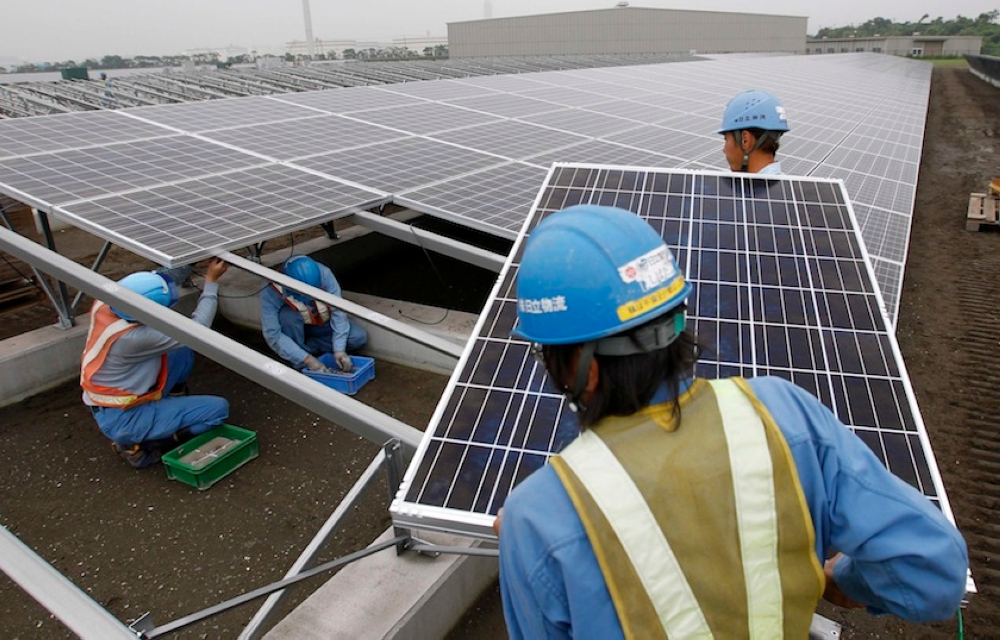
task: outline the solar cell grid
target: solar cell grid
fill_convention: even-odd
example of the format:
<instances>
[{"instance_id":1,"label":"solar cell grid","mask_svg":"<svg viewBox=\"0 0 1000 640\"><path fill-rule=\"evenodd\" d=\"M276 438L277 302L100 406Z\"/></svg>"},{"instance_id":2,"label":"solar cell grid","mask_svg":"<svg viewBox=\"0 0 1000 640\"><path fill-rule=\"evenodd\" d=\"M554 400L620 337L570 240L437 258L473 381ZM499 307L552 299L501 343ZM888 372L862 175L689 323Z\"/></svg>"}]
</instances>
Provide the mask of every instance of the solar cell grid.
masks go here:
<instances>
[{"instance_id":1,"label":"solar cell grid","mask_svg":"<svg viewBox=\"0 0 1000 640\"><path fill-rule=\"evenodd\" d=\"M484 96L493 93L493 89L457 80L444 80L435 82L416 82L390 85L382 87L381 90L389 92L418 97L431 100L450 99L465 97Z\"/></svg>"},{"instance_id":2,"label":"solar cell grid","mask_svg":"<svg viewBox=\"0 0 1000 640\"><path fill-rule=\"evenodd\" d=\"M383 91L376 87L354 87L348 88L314 92L304 92L292 94L282 94L269 98L273 100L306 106L332 113L347 113L378 108L399 107L418 104L424 101L419 98L398 93Z\"/></svg>"},{"instance_id":3,"label":"solar cell grid","mask_svg":"<svg viewBox=\"0 0 1000 640\"><path fill-rule=\"evenodd\" d=\"M940 480L895 341L890 331L848 200L839 183L811 178L758 178L668 170L557 164L547 178L526 230L550 213L581 202L617 206L637 212L664 236L695 289L689 304L689 324L707 350L696 372L704 377L777 375L789 379L812 392L850 426L894 473L946 507ZM398 524L489 537L493 517L514 485L575 436L575 422L523 343L509 336L516 323L515 277L525 237L522 233L429 428L390 510Z\"/></svg>"},{"instance_id":4,"label":"solar cell grid","mask_svg":"<svg viewBox=\"0 0 1000 640\"><path fill-rule=\"evenodd\" d=\"M179 180L263 164L264 160L239 151L229 149L187 136L173 136L61 152L57 154L36 156L0 161L0 182L36 196L48 203L58 204L149 187Z\"/></svg>"},{"instance_id":5,"label":"solar cell grid","mask_svg":"<svg viewBox=\"0 0 1000 640\"><path fill-rule=\"evenodd\" d=\"M316 115L316 110L264 97L239 98L143 107L122 111L131 117L175 128L180 131L194 133L229 127L301 118Z\"/></svg>"},{"instance_id":6,"label":"solar cell grid","mask_svg":"<svg viewBox=\"0 0 1000 640\"><path fill-rule=\"evenodd\" d=\"M377 144L358 149L311 157L296 161L295 165L389 193L402 192L494 165L505 164L506 160L499 157L425 138L406 138L398 141Z\"/></svg>"},{"instance_id":7,"label":"solar cell grid","mask_svg":"<svg viewBox=\"0 0 1000 640\"><path fill-rule=\"evenodd\" d=\"M637 166L652 166L673 167L679 164L677 159L672 157L623 145L597 140L587 142L530 157L523 161L542 167L548 167L554 162L588 162Z\"/></svg>"},{"instance_id":8,"label":"solar cell grid","mask_svg":"<svg viewBox=\"0 0 1000 640\"><path fill-rule=\"evenodd\" d=\"M107 230L119 244L164 265L179 266L324 221L384 202L386 196L278 165L270 165L163 186L144 191L107 197L60 207L58 212L82 228Z\"/></svg>"},{"instance_id":9,"label":"solar cell grid","mask_svg":"<svg viewBox=\"0 0 1000 640\"><path fill-rule=\"evenodd\" d=\"M435 214L447 218L457 216L465 221L474 220L477 226L494 234L514 238L521 227L538 191L538 186L544 180L547 169L520 163L509 163L401 194L394 198L395 202L422 212Z\"/></svg>"},{"instance_id":10,"label":"solar cell grid","mask_svg":"<svg viewBox=\"0 0 1000 640\"><path fill-rule=\"evenodd\" d=\"M422 135L474 125L500 121L497 117L491 115L450 106L442 103L432 103L428 102L400 108L377 109L352 113L348 117L396 129L414 134Z\"/></svg>"},{"instance_id":11,"label":"solar cell grid","mask_svg":"<svg viewBox=\"0 0 1000 640\"><path fill-rule=\"evenodd\" d=\"M599 137L644 126L642 123L601 113L576 109L563 109L556 111L536 115L522 116L519 120L581 135Z\"/></svg>"},{"instance_id":12,"label":"solar cell grid","mask_svg":"<svg viewBox=\"0 0 1000 640\"><path fill-rule=\"evenodd\" d=\"M722 139L720 135L711 137L655 126L646 126L601 137L608 141L637 147L674 157L681 161L702 156L713 151L717 152L721 159Z\"/></svg>"},{"instance_id":13,"label":"solar cell grid","mask_svg":"<svg viewBox=\"0 0 1000 640\"><path fill-rule=\"evenodd\" d=\"M554 111L564 109L561 105L511 94L499 94L473 97L446 101L446 104L505 117L517 117Z\"/></svg>"},{"instance_id":14,"label":"solar cell grid","mask_svg":"<svg viewBox=\"0 0 1000 640\"><path fill-rule=\"evenodd\" d=\"M326 115L292 121L227 129L203 134L207 138L229 145L248 150L276 160L287 160L352 148L405 137L409 134L338 116Z\"/></svg>"},{"instance_id":15,"label":"solar cell grid","mask_svg":"<svg viewBox=\"0 0 1000 640\"><path fill-rule=\"evenodd\" d=\"M430 138L440 140L465 147L495 154L516 160L540 153L572 145L587 140L583 137L565 132L511 120L505 120L494 123L434 134Z\"/></svg>"},{"instance_id":16,"label":"solar cell grid","mask_svg":"<svg viewBox=\"0 0 1000 640\"><path fill-rule=\"evenodd\" d=\"M118 111L93 112L62 114L43 117L0 120L0 158L21 156L70 149L104 145L110 143L140 140L159 136L174 135L171 130L131 119Z\"/></svg>"}]
</instances>

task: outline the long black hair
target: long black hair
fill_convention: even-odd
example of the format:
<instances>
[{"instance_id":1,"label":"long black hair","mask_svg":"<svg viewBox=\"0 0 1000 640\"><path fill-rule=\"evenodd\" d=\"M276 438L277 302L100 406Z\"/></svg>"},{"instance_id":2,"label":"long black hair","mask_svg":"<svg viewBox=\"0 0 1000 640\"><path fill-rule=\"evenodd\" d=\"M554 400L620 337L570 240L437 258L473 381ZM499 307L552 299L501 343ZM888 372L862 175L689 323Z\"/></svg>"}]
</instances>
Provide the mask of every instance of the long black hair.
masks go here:
<instances>
[{"instance_id":1,"label":"long black hair","mask_svg":"<svg viewBox=\"0 0 1000 640\"><path fill-rule=\"evenodd\" d=\"M666 383L671 394L674 414L679 419L680 409L678 398L682 381L691 375L701 349L693 334L685 329L669 346L648 352L622 356L594 355L599 367L598 386L584 403L577 403L577 416L583 429L608 416L628 416L646 407L662 384ZM544 360L549 376L559 386L573 379L578 356L583 344L547 345L543 347ZM650 322L664 323L662 317Z\"/></svg>"}]
</instances>

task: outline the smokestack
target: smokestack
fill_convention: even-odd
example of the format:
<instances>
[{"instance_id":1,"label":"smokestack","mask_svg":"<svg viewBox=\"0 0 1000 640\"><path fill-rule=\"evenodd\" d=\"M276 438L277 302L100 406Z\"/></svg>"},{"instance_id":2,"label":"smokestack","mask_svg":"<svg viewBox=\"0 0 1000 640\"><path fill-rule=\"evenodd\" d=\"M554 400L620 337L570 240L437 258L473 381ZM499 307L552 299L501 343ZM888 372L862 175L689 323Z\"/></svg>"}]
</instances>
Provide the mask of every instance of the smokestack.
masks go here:
<instances>
[{"instance_id":1,"label":"smokestack","mask_svg":"<svg viewBox=\"0 0 1000 640\"><path fill-rule=\"evenodd\" d=\"M310 59L314 58L314 43L311 19L311 13L309 4L309 0L303 0L303 8L306 34L307 52Z\"/></svg>"},{"instance_id":2,"label":"smokestack","mask_svg":"<svg viewBox=\"0 0 1000 640\"><path fill-rule=\"evenodd\" d=\"M490 0L485 0L484 5L484 19L488 19L492 18L492 4Z\"/></svg>"}]
</instances>

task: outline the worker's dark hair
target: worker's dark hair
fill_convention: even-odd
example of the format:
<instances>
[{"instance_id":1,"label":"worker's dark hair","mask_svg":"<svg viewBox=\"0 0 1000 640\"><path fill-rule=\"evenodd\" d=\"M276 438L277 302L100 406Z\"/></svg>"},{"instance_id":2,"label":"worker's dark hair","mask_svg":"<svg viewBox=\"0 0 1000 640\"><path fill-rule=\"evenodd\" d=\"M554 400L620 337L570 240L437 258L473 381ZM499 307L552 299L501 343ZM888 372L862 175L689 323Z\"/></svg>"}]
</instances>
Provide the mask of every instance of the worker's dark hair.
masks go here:
<instances>
[{"instance_id":1,"label":"worker's dark hair","mask_svg":"<svg viewBox=\"0 0 1000 640\"><path fill-rule=\"evenodd\" d=\"M700 348L693 334L685 329L668 347L649 352L623 356L594 355L599 367L598 386L576 414L583 429L608 416L626 416L635 413L648 405L661 384L666 383L673 399L673 409L675 417L680 419L680 407L677 401L682 380L691 375L699 354ZM543 349L544 358L550 378L555 381L566 381L571 379L576 355L582 344L565 345L546 345ZM663 322L662 318L657 318L654 322Z\"/></svg>"},{"instance_id":2,"label":"worker's dark hair","mask_svg":"<svg viewBox=\"0 0 1000 640\"><path fill-rule=\"evenodd\" d=\"M780 143L779 139L782 132L767 131L757 128L750 128L746 130L753 135L755 140L759 140L766 132L768 134L759 148L763 152L773 155L775 155L780 147Z\"/></svg>"}]
</instances>

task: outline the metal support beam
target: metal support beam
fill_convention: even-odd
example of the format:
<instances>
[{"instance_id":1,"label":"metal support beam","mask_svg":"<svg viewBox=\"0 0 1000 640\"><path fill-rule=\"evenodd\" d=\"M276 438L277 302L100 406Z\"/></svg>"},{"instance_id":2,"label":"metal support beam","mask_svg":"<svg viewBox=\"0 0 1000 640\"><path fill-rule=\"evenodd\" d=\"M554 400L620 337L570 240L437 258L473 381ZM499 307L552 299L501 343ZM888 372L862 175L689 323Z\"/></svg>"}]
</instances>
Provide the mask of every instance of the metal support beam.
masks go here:
<instances>
[{"instance_id":1,"label":"metal support beam","mask_svg":"<svg viewBox=\"0 0 1000 640\"><path fill-rule=\"evenodd\" d=\"M143 323L165 333L224 366L317 414L379 445L397 437L409 452L416 449L423 435L420 431L350 397L339 393L273 359L141 296L96 273L5 228L0 228L0 248L87 293L119 308Z\"/></svg>"},{"instance_id":2,"label":"metal support beam","mask_svg":"<svg viewBox=\"0 0 1000 640\"><path fill-rule=\"evenodd\" d=\"M337 559L273 584L254 590L175 621L155 628L142 636L149 639L157 638L184 628L190 625L251 601L257 598L282 590L287 587L330 570L364 558L400 543L399 539L393 538Z\"/></svg>"},{"instance_id":3,"label":"metal support beam","mask_svg":"<svg viewBox=\"0 0 1000 640\"><path fill-rule=\"evenodd\" d=\"M106 241L102 247L91 268L92 271L97 272L102 264L112 246L111 242ZM75 316L75 310L81 298L85 295L83 291L78 291L71 304L70 310Z\"/></svg>"},{"instance_id":4,"label":"metal support beam","mask_svg":"<svg viewBox=\"0 0 1000 640\"><path fill-rule=\"evenodd\" d=\"M502 270L506 257L474 246L385 217L366 212L356 212L349 219L355 223L387 236L425 248L497 273Z\"/></svg>"},{"instance_id":5,"label":"metal support beam","mask_svg":"<svg viewBox=\"0 0 1000 640\"><path fill-rule=\"evenodd\" d=\"M353 510L369 487L377 480L386 460L384 448L376 456L355 484L300 555L286 574L284 578L291 578L314 566L316 559L329 540L336 532L342 523ZM262 637L265 628L286 595L286 591L278 591L270 595L238 637L241 640L255 640Z\"/></svg>"},{"instance_id":6,"label":"metal support beam","mask_svg":"<svg viewBox=\"0 0 1000 640\"><path fill-rule=\"evenodd\" d=\"M84 640L135 640L136 634L97 603L4 527L0 527L0 569L24 590L56 617L68 628Z\"/></svg>"},{"instance_id":7,"label":"metal support beam","mask_svg":"<svg viewBox=\"0 0 1000 640\"><path fill-rule=\"evenodd\" d=\"M333 295L319 288L311 286L274 270L229 252L223 252L218 257L235 266L258 276L281 285L286 288L306 295L352 315L359 317L388 330L456 359L461 357L463 350L462 346L388 317L342 298Z\"/></svg>"},{"instance_id":8,"label":"metal support beam","mask_svg":"<svg viewBox=\"0 0 1000 640\"><path fill-rule=\"evenodd\" d=\"M70 309L71 308L68 291L65 283L61 280L57 280L58 297L41 276L37 274L39 282L44 283L43 287L50 298L59 316L58 326L63 329L74 327L74 319ZM55 242L47 214L43 211L35 209L35 214L40 224L46 244L51 251L56 252Z\"/></svg>"}]
</instances>

